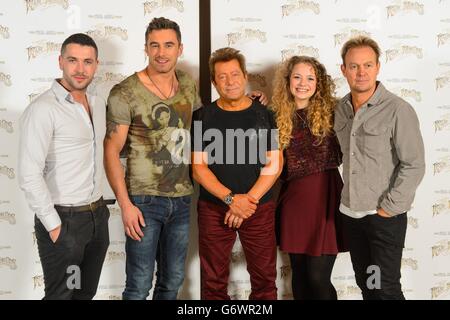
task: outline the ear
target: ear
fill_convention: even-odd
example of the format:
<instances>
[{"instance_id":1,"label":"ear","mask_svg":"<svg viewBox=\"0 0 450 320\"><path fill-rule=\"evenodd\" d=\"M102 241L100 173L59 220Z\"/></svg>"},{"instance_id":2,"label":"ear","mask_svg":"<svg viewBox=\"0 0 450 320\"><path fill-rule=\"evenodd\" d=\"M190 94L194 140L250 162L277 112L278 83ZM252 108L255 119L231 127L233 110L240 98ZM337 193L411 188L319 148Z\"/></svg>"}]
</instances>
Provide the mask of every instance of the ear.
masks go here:
<instances>
[{"instance_id":1,"label":"ear","mask_svg":"<svg viewBox=\"0 0 450 320\"><path fill-rule=\"evenodd\" d=\"M179 51L178 56L179 57L182 55L184 47L182 43L181 43L179 47Z\"/></svg>"},{"instance_id":2,"label":"ear","mask_svg":"<svg viewBox=\"0 0 450 320\"><path fill-rule=\"evenodd\" d=\"M63 58L60 54L58 58L59 66L60 70L63 70Z\"/></svg>"},{"instance_id":3,"label":"ear","mask_svg":"<svg viewBox=\"0 0 450 320\"><path fill-rule=\"evenodd\" d=\"M344 76L345 78L345 72L346 68L344 64L341 64L340 68L342 73Z\"/></svg>"},{"instance_id":4,"label":"ear","mask_svg":"<svg viewBox=\"0 0 450 320\"><path fill-rule=\"evenodd\" d=\"M377 76L379 74L381 66L380 62L378 60L377 65Z\"/></svg>"}]
</instances>

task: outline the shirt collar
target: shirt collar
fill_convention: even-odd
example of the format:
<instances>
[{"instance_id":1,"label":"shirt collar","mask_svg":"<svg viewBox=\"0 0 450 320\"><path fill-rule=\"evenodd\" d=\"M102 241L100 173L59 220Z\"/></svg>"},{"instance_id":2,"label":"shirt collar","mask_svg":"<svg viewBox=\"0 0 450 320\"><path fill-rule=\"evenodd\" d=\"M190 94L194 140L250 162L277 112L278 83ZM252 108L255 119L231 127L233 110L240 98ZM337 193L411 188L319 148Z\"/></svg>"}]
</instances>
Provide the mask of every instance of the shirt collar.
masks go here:
<instances>
[{"instance_id":1,"label":"shirt collar","mask_svg":"<svg viewBox=\"0 0 450 320\"><path fill-rule=\"evenodd\" d=\"M51 88L60 102L64 101L68 102L75 105L75 101L73 97L70 93L65 87L61 85L59 79L54 79L53 83ZM86 92L87 99L90 105L93 101L94 97L89 94Z\"/></svg>"},{"instance_id":2,"label":"shirt collar","mask_svg":"<svg viewBox=\"0 0 450 320\"><path fill-rule=\"evenodd\" d=\"M376 85L377 85L376 89L373 94L370 98L365 104L369 108L377 105L381 103L382 99L386 92L387 91L383 84L379 81L376 81ZM342 98L344 104L345 104L353 108L353 106L351 100L351 93L348 93L347 95Z\"/></svg>"}]
</instances>

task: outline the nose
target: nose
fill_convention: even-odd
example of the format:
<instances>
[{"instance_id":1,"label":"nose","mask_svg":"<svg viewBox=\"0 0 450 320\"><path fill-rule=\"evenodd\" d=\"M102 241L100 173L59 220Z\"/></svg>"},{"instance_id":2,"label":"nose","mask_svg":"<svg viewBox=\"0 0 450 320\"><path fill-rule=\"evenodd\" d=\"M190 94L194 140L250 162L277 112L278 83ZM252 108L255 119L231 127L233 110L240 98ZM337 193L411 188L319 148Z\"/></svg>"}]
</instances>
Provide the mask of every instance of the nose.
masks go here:
<instances>
[{"instance_id":1,"label":"nose","mask_svg":"<svg viewBox=\"0 0 450 320\"><path fill-rule=\"evenodd\" d=\"M84 71L84 65L82 61L78 61L80 62L77 62L76 66L76 70L74 70L78 73L83 73Z\"/></svg>"},{"instance_id":2,"label":"nose","mask_svg":"<svg viewBox=\"0 0 450 320\"><path fill-rule=\"evenodd\" d=\"M364 69L365 68L361 66L359 67L358 67L357 71L357 75L359 76L363 75L365 71Z\"/></svg>"}]
</instances>

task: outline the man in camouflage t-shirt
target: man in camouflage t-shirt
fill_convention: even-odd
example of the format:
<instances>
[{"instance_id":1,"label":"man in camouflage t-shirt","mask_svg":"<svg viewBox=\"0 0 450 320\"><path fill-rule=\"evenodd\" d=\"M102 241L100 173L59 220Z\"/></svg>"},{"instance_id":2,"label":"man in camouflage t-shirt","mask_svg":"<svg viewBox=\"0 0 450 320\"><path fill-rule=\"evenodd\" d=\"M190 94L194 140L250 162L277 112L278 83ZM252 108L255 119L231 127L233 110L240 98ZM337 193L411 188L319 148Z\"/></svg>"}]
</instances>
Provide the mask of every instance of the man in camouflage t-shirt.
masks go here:
<instances>
[{"instance_id":1,"label":"man in camouflage t-shirt","mask_svg":"<svg viewBox=\"0 0 450 320\"><path fill-rule=\"evenodd\" d=\"M155 18L150 23L146 32L145 50L149 59L149 64L145 69L132 75L114 87L109 94L107 114L108 128L105 143L105 169L111 186L121 208L126 237L126 285L122 299L146 299L152 286L155 260L158 266L157 278L152 299L176 299L178 291L184 280L184 268L189 236L189 210L193 189L189 176L189 149L184 148L189 145L189 134L193 110L201 105L195 83L186 73L176 69L176 63L183 49L179 27L176 23L165 18ZM120 161L121 150L128 156L125 175Z\"/></svg>"}]
</instances>

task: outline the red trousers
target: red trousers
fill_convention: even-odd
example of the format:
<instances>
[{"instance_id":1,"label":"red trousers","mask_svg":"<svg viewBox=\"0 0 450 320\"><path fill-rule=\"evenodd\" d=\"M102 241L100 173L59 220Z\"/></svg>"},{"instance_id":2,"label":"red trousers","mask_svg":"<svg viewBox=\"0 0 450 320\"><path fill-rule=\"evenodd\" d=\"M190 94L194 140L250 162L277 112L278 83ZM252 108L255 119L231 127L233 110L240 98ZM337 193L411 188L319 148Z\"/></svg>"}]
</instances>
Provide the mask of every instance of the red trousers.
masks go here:
<instances>
[{"instance_id":1,"label":"red trousers","mask_svg":"<svg viewBox=\"0 0 450 320\"><path fill-rule=\"evenodd\" d=\"M245 220L239 229L230 228L223 223L228 207L204 201L198 201L199 251L201 267L201 300L229 300L228 290L229 270L232 249L236 239L237 231L247 260L247 269L250 275L251 289L250 300L277 300L276 275L276 252L275 223L275 205L273 201L259 205L255 213L249 218Z\"/></svg>"}]
</instances>

